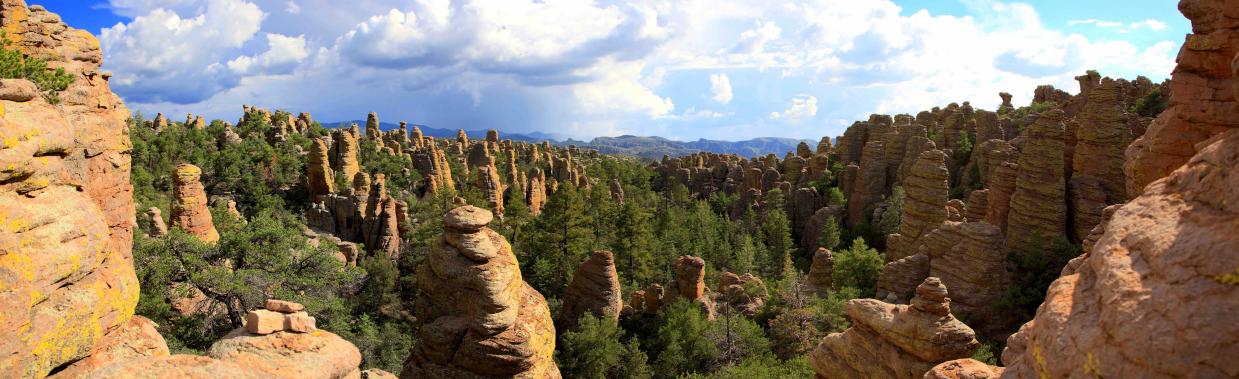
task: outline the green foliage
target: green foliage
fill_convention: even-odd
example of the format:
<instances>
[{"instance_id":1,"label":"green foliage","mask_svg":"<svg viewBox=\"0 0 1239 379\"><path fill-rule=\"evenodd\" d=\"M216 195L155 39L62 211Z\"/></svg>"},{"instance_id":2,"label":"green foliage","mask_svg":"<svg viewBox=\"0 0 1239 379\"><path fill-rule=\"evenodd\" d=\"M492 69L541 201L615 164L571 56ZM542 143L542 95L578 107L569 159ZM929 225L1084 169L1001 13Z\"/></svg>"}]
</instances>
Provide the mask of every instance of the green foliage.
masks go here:
<instances>
[{"instance_id":1,"label":"green foliage","mask_svg":"<svg viewBox=\"0 0 1239 379\"><path fill-rule=\"evenodd\" d=\"M904 189L900 186L895 186L892 191L892 195L889 198L887 206L882 215L878 225L880 235L888 235L897 232L902 220L903 211L903 206L906 196Z\"/></svg>"},{"instance_id":2,"label":"green foliage","mask_svg":"<svg viewBox=\"0 0 1239 379\"><path fill-rule=\"evenodd\" d=\"M520 249L522 268L525 278L535 289L545 294L560 294L579 265L588 255L594 246L594 232L591 227L592 219L586 212L586 202L581 191L570 184L563 184L549 199L540 216L527 226L523 232L526 236Z\"/></svg>"},{"instance_id":3,"label":"green foliage","mask_svg":"<svg viewBox=\"0 0 1239 379\"><path fill-rule=\"evenodd\" d=\"M611 240L610 247L615 255L618 271L621 276L639 283L647 282L653 279L654 257L651 248L654 237L652 227L651 216L643 210L634 202L630 201L620 206L619 211L615 218L614 229L616 237Z\"/></svg>"},{"instance_id":4,"label":"green foliage","mask_svg":"<svg viewBox=\"0 0 1239 379\"><path fill-rule=\"evenodd\" d=\"M46 61L26 56L19 51L11 47L12 43L4 32L0 32L0 78L9 79L26 79L33 82L45 100L52 104L59 104L59 98L58 93L65 90L74 80L74 75L66 72L63 68L49 69Z\"/></svg>"},{"instance_id":5,"label":"green foliage","mask_svg":"<svg viewBox=\"0 0 1239 379\"><path fill-rule=\"evenodd\" d=\"M818 247L823 247L829 250L834 251L840 245L841 239L841 232L837 217L828 217L828 219L823 223L818 240Z\"/></svg>"},{"instance_id":6,"label":"green foliage","mask_svg":"<svg viewBox=\"0 0 1239 379\"><path fill-rule=\"evenodd\" d=\"M760 271L765 277L782 277L785 259L789 259L794 247L790 227L790 221L781 208L774 208L766 211L765 217L762 221L760 230L761 230L762 241L767 248L767 252L757 260Z\"/></svg>"},{"instance_id":7,"label":"green foliage","mask_svg":"<svg viewBox=\"0 0 1239 379\"><path fill-rule=\"evenodd\" d=\"M992 343L987 342L983 342L977 350L973 354L971 358L989 365L998 366L998 359L994 352L994 347Z\"/></svg>"},{"instance_id":8,"label":"green foliage","mask_svg":"<svg viewBox=\"0 0 1239 379\"><path fill-rule=\"evenodd\" d=\"M1168 107L1169 95L1168 91L1163 90L1163 86L1155 86L1150 92L1136 101L1132 107L1132 111L1144 117L1155 117L1164 111Z\"/></svg>"},{"instance_id":9,"label":"green foliage","mask_svg":"<svg viewBox=\"0 0 1239 379\"><path fill-rule=\"evenodd\" d=\"M771 343L766 337L762 328L752 320L742 315L732 312L721 312L714 321L709 323L705 336L709 340L713 341L718 354L714 362L711 362L712 367L734 364L749 358L764 355L769 355L771 350Z\"/></svg>"},{"instance_id":10,"label":"green foliage","mask_svg":"<svg viewBox=\"0 0 1239 379\"><path fill-rule=\"evenodd\" d=\"M852 287L858 289L863 296L870 296L874 293L878 277L885 264L884 254L867 246L863 238L856 238L849 248L836 252L833 279L835 287Z\"/></svg>"},{"instance_id":11,"label":"green foliage","mask_svg":"<svg viewBox=\"0 0 1239 379\"><path fill-rule=\"evenodd\" d=\"M657 323L658 328L651 353L655 357L654 366L657 378L674 378L680 373L705 372L721 353L715 343L706 337L706 331L711 327L699 304L682 299L664 308Z\"/></svg>"},{"instance_id":12,"label":"green foliage","mask_svg":"<svg viewBox=\"0 0 1239 379\"><path fill-rule=\"evenodd\" d=\"M831 187L828 192L827 197L827 204L830 206L842 206L846 205L846 200L845 196L840 188L836 187Z\"/></svg>"},{"instance_id":13,"label":"green foliage","mask_svg":"<svg viewBox=\"0 0 1239 379\"><path fill-rule=\"evenodd\" d=\"M624 337L624 331L616 325L596 317L587 312L580 318L577 330L561 332L556 358L562 374L565 378L585 378L594 379L647 378L652 377L652 372L646 362L648 357L639 349L640 343L634 338L625 343L621 341Z\"/></svg>"},{"instance_id":14,"label":"green foliage","mask_svg":"<svg viewBox=\"0 0 1239 379\"><path fill-rule=\"evenodd\" d=\"M1080 254L1080 249L1062 236L1049 241L1047 249L1037 249L1013 250L1008 255L1008 265L1011 266L1012 281L997 306L1003 313L1014 316L1020 324L1031 319L1044 299L1049 285L1060 276L1062 269L1066 263ZM1038 236L1034 236L1033 240L1044 240Z\"/></svg>"},{"instance_id":15,"label":"green foliage","mask_svg":"<svg viewBox=\"0 0 1239 379\"><path fill-rule=\"evenodd\" d=\"M685 378L734 379L784 379L807 378L813 377L814 373L806 357L802 356L786 361L782 361L769 356L757 356L743 361L737 364L725 367L708 375L696 374L685 376Z\"/></svg>"}]
</instances>

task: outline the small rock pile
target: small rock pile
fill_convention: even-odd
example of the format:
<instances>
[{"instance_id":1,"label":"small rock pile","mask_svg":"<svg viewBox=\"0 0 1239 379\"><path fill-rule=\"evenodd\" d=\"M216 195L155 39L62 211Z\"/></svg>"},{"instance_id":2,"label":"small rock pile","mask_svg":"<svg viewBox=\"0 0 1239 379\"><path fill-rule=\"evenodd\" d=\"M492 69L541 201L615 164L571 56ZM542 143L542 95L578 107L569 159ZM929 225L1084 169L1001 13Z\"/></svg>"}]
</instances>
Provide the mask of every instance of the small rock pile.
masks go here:
<instances>
[{"instance_id":1,"label":"small rock pile","mask_svg":"<svg viewBox=\"0 0 1239 379\"><path fill-rule=\"evenodd\" d=\"M305 312L302 304L282 300L270 299L266 302L264 309L259 309L248 312L245 321L245 330L250 334L265 335L283 331L299 333L308 333L316 330L316 320Z\"/></svg>"}]
</instances>

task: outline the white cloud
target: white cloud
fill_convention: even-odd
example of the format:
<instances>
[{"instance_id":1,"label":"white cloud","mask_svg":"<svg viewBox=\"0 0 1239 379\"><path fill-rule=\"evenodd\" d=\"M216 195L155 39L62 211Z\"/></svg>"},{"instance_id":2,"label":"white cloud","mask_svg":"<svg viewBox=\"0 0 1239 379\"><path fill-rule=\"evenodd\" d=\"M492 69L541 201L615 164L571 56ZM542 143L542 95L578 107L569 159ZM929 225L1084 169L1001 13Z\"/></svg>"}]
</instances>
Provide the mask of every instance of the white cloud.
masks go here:
<instances>
[{"instance_id":1,"label":"white cloud","mask_svg":"<svg viewBox=\"0 0 1239 379\"><path fill-rule=\"evenodd\" d=\"M733 96L732 88L728 77L724 74L712 75L709 76L710 90L712 94L712 99L722 104L727 104L732 100Z\"/></svg>"},{"instance_id":2,"label":"white cloud","mask_svg":"<svg viewBox=\"0 0 1239 379\"><path fill-rule=\"evenodd\" d=\"M156 8L149 13L135 18L132 22L103 29L100 38L108 68L116 73L111 83L118 91L129 94L127 100L190 102L203 100L218 91L235 85L237 80L221 63L229 53L239 49L259 32L264 13L255 4L241 0L211 0L206 3L204 13L191 17L183 17L178 13L162 8Z\"/></svg>"},{"instance_id":3,"label":"white cloud","mask_svg":"<svg viewBox=\"0 0 1239 379\"><path fill-rule=\"evenodd\" d=\"M1032 5L985 0L967 0L964 13L949 15L902 8L893 1L797 0L782 2L739 0L725 2L642 0L611 2L515 0L356 0L347 2L279 0L110 0L110 8L134 19L103 31L105 69L113 71L112 87L136 110L170 113L191 112L232 119L243 102L312 113L322 120L348 120L376 110L384 119L401 119L447 128L499 128L503 131L545 131L578 137L622 133L733 139L771 135L811 138L838 134L849 121L873 113L911 113L952 102L971 101L975 107L993 108L1001 91L1013 93L1017 104L1028 101L1036 84L1051 84L1072 92L1076 86L1072 77L1092 68L1114 77L1152 76L1156 81L1170 74L1177 42L1137 43L1119 31L1166 31L1172 26L1152 18L1143 21L1073 20L1064 25L1046 26ZM1103 39L1070 33L1070 25L1101 28L1113 33ZM751 96L735 97L729 75L753 84ZM710 78L710 92L702 97L702 76ZM817 101L832 105L818 111Z\"/></svg>"},{"instance_id":4,"label":"white cloud","mask_svg":"<svg viewBox=\"0 0 1239 379\"><path fill-rule=\"evenodd\" d=\"M792 104L788 109L782 112L771 112L769 117L773 119L783 119L795 122L805 119L812 118L816 116L818 110L817 105L817 97L810 95L801 95L792 99Z\"/></svg>"},{"instance_id":5,"label":"white cloud","mask_svg":"<svg viewBox=\"0 0 1239 379\"><path fill-rule=\"evenodd\" d=\"M290 73L296 64L309 56L304 35L293 37L276 34L267 34L268 50L260 55L252 56L241 56L228 61L226 65L229 69L238 74L285 74Z\"/></svg>"}]
</instances>

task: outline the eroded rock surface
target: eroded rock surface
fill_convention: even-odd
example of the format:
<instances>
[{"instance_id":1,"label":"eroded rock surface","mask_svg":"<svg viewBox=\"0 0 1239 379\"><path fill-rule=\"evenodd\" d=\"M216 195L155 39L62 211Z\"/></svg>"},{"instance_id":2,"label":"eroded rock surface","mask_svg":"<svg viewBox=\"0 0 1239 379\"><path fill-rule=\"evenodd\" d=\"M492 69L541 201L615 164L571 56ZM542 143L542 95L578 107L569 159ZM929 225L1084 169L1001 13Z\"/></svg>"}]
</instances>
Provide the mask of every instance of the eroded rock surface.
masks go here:
<instances>
[{"instance_id":1,"label":"eroded rock surface","mask_svg":"<svg viewBox=\"0 0 1239 379\"><path fill-rule=\"evenodd\" d=\"M580 317L587 312L595 316L614 324L618 323L620 313L623 307L621 289L615 264L613 252L600 250L595 252L582 264L565 290L557 326L560 332L574 329Z\"/></svg>"}]
</instances>

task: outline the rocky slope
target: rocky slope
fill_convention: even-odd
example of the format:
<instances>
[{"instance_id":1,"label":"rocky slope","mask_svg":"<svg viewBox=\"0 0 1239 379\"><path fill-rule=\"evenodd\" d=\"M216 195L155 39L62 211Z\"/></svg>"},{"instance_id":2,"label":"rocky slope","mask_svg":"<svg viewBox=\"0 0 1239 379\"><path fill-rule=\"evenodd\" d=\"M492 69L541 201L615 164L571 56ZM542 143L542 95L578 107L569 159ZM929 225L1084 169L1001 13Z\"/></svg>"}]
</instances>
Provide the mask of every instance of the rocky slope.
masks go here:
<instances>
[{"instance_id":1,"label":"rocky slope","mask_svg":"<svg viewBox=\"0 0 1239 379\"><path fill-rule=\"evenodd\" d=\"M121 332L133 314L139 293L132 262L131 249L134 208L129 174L130 146L126 123L129 112L119 98L108 89L108 74L99 71L102 57L98 42L87 32L65 26L56 15L38 6L28 8L22 0L0 1L0 26L16 49L29 56L47 60L50 67L62 68L74 78L56 106L48 103L28 80L0 79L0 168L0 264L0 327L0 371L0 376L25 377L45 375L57 366L87 357L108 334Z\"/></svg>"}]
</instances>

